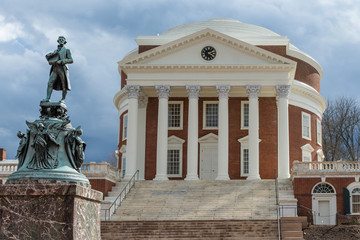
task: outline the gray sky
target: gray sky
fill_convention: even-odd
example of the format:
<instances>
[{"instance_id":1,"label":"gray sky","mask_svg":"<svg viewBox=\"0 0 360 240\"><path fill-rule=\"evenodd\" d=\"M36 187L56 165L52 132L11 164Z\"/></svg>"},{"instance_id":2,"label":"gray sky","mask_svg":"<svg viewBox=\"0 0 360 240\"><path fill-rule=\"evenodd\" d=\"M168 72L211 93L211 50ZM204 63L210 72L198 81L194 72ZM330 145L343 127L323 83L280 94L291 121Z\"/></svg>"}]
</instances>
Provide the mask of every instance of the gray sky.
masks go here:
<instances>
[{"instance_id":1,"label":"gray sky","mask_svg":"<svg viewBox=\"0 0 360 240\"><path fill-rule=\"evenodd\" d=\"M70 65L70 77L72 88L67 97L68 114L74 127L81 125L84 132L82 138L87 142L86 161L102 161L107 159L117 147L118 113L112 101L113 97L120 88L120 77L117 71L117 61L137 46L134 40L138 35L155 35L173 27L190 22L207 20L213 18L231 18L247 23L262 26L290 39L291 43L317 60L323 68L324 74L321 84L322 95L326 98L346 95L359 98L360 82L360 0L222 0L175 0L64 0L60 1L40 0L0 0L0 148L6 148L9 160L14 157L18 144L17 131L26 131L25 120L34 121L39 117L39 104L41 99L45 98L48 78L50 68L45 59L45 54L56 49L58 35L64 35L68 40L67 46L72 52L74 63ZM61 99L60 92L54 92L52 100Z\"/></svg>"}]
</instances>

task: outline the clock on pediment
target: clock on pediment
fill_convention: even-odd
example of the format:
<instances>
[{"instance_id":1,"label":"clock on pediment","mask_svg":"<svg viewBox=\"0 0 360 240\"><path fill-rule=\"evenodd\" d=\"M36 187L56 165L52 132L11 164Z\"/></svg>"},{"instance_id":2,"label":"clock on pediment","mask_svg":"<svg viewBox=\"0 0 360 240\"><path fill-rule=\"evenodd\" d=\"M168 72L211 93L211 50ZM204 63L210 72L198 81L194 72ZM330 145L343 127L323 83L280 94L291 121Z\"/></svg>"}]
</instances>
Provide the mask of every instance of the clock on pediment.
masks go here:
<instances>
[{"instance_id":1,"label":"clock on pediment","mask_svg":"<svg viewBox=\"0 0 360 240\"><path fill-rule=\"evenodd\" d=\"M210 46L208 46L204 47L201 51L201 55L204 60L209 61L213 60L216 56L216 51L214 47Z\"/></svg>"}]
</instances>

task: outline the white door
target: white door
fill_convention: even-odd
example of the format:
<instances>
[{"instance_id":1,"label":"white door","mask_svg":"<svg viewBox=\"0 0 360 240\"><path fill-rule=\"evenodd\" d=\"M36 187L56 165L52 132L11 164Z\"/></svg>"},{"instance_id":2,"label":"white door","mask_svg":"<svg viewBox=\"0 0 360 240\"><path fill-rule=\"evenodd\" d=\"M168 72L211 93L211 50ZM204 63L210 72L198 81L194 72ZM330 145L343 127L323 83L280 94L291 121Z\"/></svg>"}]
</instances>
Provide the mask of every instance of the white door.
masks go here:
<instances>
[{"instance_id":1,"label":"white door","mask_svg":"<svg viewBox=\"0 0 360 240\"><path fill-rule=\"evenodd\" d=\"M320 225L330 225L330 201L328 200L319 200L318 203L318 210L317 223Z\"/></svg>"},{"instance_id":2,"label":"white door","mask_svg":"<svg viewBox=\"0 0 360 240\"><path fill-rule=\"evenodd\" d=\"M200 151L200 179L207 180L213 180L217 177L218 169L218 149L217 144L201 144Z\"/></svg>"}]
</instances>

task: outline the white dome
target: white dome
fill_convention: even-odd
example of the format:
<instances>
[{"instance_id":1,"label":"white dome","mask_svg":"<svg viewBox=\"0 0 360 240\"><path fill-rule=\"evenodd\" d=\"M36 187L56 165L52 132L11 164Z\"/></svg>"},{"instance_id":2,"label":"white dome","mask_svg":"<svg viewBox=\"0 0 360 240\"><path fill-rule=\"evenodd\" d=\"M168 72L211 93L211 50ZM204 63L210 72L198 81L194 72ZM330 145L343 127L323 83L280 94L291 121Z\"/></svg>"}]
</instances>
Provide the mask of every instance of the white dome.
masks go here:
<instances>
[{"instance_id":1,"label":"white dome","mask_svg":"<svg viewBox=\"0 0 360 240\"><path fill-rule=\"evenodd\" d=\"M161 34L160 37L173 38L180 38L207 28L209 28L235 38L241 38L264 37L279 37L280 35L276 33L265 28L254 25L243 23L239 21L233 19L225 18L218 18L212 19L206 21L194 22L178 26L170 29Z\"/></svg>"}]
</instances>

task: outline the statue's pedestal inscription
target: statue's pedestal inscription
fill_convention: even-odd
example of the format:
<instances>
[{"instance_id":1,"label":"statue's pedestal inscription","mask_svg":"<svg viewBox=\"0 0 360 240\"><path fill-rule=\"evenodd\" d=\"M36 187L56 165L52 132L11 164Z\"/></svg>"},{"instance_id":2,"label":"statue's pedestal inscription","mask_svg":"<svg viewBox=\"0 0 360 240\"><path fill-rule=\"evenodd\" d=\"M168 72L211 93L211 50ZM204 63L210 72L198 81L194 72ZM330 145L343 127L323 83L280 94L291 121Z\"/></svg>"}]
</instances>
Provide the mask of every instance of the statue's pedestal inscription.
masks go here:
<instances>
[{"instance_id":1,"label":"statue's pedestal inscription","mask_svg":"<svg viewBox=\"0 0 360 240\"><path fill-rule=\"evenodd\" d=\"M64 182L52 180L34 180L20 181L11 181L4 185L0 185L0 239L44 239L89 240L96 240L101 239L100 234L100 203L102 199L102 193L91 189L88 184L71 182Z\"/></svg>"}]
</instances>

